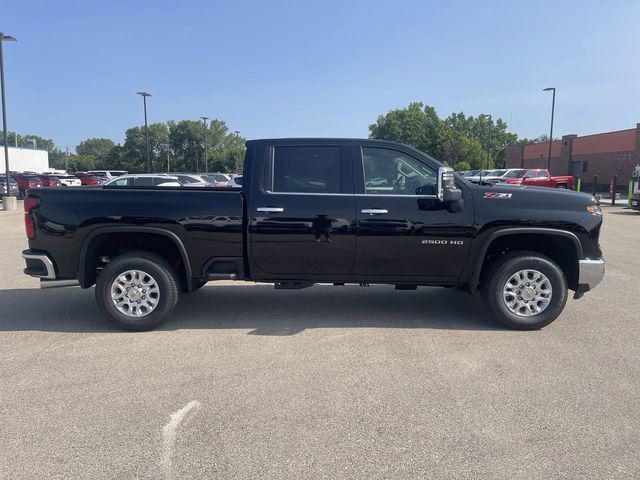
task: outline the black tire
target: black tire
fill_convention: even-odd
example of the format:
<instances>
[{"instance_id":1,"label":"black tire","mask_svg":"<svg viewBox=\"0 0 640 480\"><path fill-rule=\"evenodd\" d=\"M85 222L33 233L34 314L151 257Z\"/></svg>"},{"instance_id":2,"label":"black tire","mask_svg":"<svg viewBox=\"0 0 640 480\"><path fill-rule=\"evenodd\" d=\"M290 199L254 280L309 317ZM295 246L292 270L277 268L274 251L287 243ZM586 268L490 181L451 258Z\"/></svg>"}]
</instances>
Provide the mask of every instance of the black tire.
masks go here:
<instances>
[{"instance_id":1,"label":"black tire","mask_svg":"<svg viewBox=\"0 0 640 480\"><path fill-rule=\"evenodd\" d=\"M108 263L98 277L95 289L95 295L98 306L103 316L112 323L122 329L132 331L146 331L156 328L168 319L180 297L180 283L175 271L165 259L155 254L143 251L135 251L117 257ZM140 270L150 275L156 281L159 292L158 302L155 308L149 313L141 317L133 317L126 315L118 310L111 298L111 288L115 279L128 270Z\"/></svg>"},{"instance_id":2,"label":"black tire","mask_svg":"<svg viewBox=\"0 0 640 480\"><path fill-rule=\"evenodd\" d=\"M561 189L568 189L567 184L561 183L563 184L558 184L557 183L556 188Z\"/></svg>"},{"instance_id":3,"label":"black tire","mask_svg":"<svg viewBox=\"0 0 640 480\"><path fill-rule=\"evenodd\" d=\"M562 312L566 303L568 294L567 280L562 270L549 258L539 253L530 251L515 251L497 258L484 275L482 291L485 302L498 321L510 328L520 330L536 330L552 323ZM510 311L503 298L504 287L511 276L519 271L528 269L537 270L548 278L552 288L552 292L550 301L546 308L539 313L531 316L522 316Z\"/></svg>"}]
</instances>

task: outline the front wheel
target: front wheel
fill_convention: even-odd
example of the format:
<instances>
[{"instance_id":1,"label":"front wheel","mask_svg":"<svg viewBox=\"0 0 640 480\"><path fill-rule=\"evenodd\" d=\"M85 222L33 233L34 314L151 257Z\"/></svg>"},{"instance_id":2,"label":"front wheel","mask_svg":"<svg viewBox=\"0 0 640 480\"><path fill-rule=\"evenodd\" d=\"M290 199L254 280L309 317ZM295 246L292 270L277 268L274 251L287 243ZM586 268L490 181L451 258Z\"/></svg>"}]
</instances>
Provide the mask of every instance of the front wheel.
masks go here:
<instances>
[{"instance_id":1,"label":"front wheel","mask_svg":"<svg viewBox=\"0 0 640 480\"><path fill-rule=\"evenodd\" d=\"M483 283L483 292L485 301L497 320L509 328L521 330L533 330L541 328L551 323L560 315L567 301L568 289L565 275L555 262L538 252L516 251L498 258L489 270Z\"/></svg>"},{"instance_id":2,"label":"front wheel","mask_svg":"<svg viewBox=\"0 0 640 480\"><path fill-rule=\"evenodd\" d=\"M157 327L169 317L179 299L180 294L179 283L176 273L165 259L149 252L140 251L123 254L109 262L98 277L95 290L96 301L103 316L121 329L133 331L146 331Z\"/></svg>"}]
</instances>

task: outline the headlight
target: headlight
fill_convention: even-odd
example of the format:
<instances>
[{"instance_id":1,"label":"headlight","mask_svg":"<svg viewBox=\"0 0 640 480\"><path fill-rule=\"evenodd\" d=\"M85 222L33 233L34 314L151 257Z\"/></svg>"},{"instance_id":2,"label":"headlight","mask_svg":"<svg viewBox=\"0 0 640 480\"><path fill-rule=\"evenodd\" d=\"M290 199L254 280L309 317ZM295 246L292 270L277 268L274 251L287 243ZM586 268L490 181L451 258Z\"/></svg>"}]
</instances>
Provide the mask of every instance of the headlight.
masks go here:
<instances>
[{"instance_id":1,"label":"headlight","mask_svg":"<svg viewBox=\"0 0 640 480\"><path fill-rule=\"evenodd\" d=\"M602 210L600 205L596 204L591 204L586 206L586 209L588 213L595 215L602 215Z\"/></svg>"}]
</instances>

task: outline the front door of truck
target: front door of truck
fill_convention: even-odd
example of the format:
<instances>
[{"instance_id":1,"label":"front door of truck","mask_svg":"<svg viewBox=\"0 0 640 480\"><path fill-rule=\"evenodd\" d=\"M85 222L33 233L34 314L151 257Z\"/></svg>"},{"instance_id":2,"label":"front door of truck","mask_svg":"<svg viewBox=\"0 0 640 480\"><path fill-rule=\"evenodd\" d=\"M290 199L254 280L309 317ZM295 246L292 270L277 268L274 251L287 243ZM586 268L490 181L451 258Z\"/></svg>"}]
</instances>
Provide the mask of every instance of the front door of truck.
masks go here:
<instances>
[{"instance_id":1,"label":"front door of truck","mask_svg":"<svg viewBox=\"0 0 640 480\"><path fill-rule=\"evenodd\" d=\"M254 185L261 186L253 190L250 213L249 246L253 266L261 273L270 276L286 275L290 279L303 278L309 275L332 275L349 274L352 270L355 254L355 205L349 148L337 143L286 143L267 146L261 154L265 156L259 178Z\"/></svg>"},{"instance_id":2,"label":"front door of truck","mask_svg":"<svg viewBox=\"0 0 640 480\"><path fill-rule=\"evenodd\" d=\"M382 148L364 145L353 149L354 167L354 187L356 194L356 209L358 221L356 261L354 267L354 274L397 277L451 280L455 282L462 272L468 257L473 229L473 202L468 198L460 212L450 213L437 198L437 166L408 149Z\"/></svg>"}]
</instances>

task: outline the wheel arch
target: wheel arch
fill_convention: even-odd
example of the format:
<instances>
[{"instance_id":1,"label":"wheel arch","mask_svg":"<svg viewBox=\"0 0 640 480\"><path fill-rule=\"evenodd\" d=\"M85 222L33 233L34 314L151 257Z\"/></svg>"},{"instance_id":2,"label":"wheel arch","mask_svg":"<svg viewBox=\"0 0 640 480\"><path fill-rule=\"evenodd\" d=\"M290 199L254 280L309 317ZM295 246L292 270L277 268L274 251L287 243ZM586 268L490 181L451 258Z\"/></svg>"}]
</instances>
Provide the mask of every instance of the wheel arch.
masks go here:
<instances>
[{"instance_id":1,"label":"wheel arch","mask_svg":"<svg viewBox=\"0 0 640 480\"><path fill-rule=\"evenodd\" d=\"M96 264L95 259L90 259L89 255L93 247L102 239L106 237L116 238L120 235L141 234L161 238L166 242L170 242L174 247L182 263L184 270L184 280L186 289L190 292L193 288L193 277L191 265L186 247L180 237L173 232L168 230L154 227L136 226L112 226L110 227L100 227L93 230L84 238L80 249L78 265L78 279L82 288L87 288L95 283L95 272ZM145 250L154 253L159 253L152 250Z\"/></svg>"},{"instance_id":2,"label":"wheel arch","mask_svg":"<svg viewBox=\"0 0 640 480\"><path fill-rule=\"evenodd\" d=\"M576 290L578 278L578 260L583 258L583 250L579 238L573 233L565 230L530 227L519 227L499 230L492 233L486 238L479 251L475 263L474 270L469 282L469 291L474 294L478 289L483 273L492 259L492 254L504 247L509 248L513 246L512 250L530 250L545 254L557 262L565 274L570 288ZM549 247L558 246L557 250Z\"/></svg>"}]
</instances>

